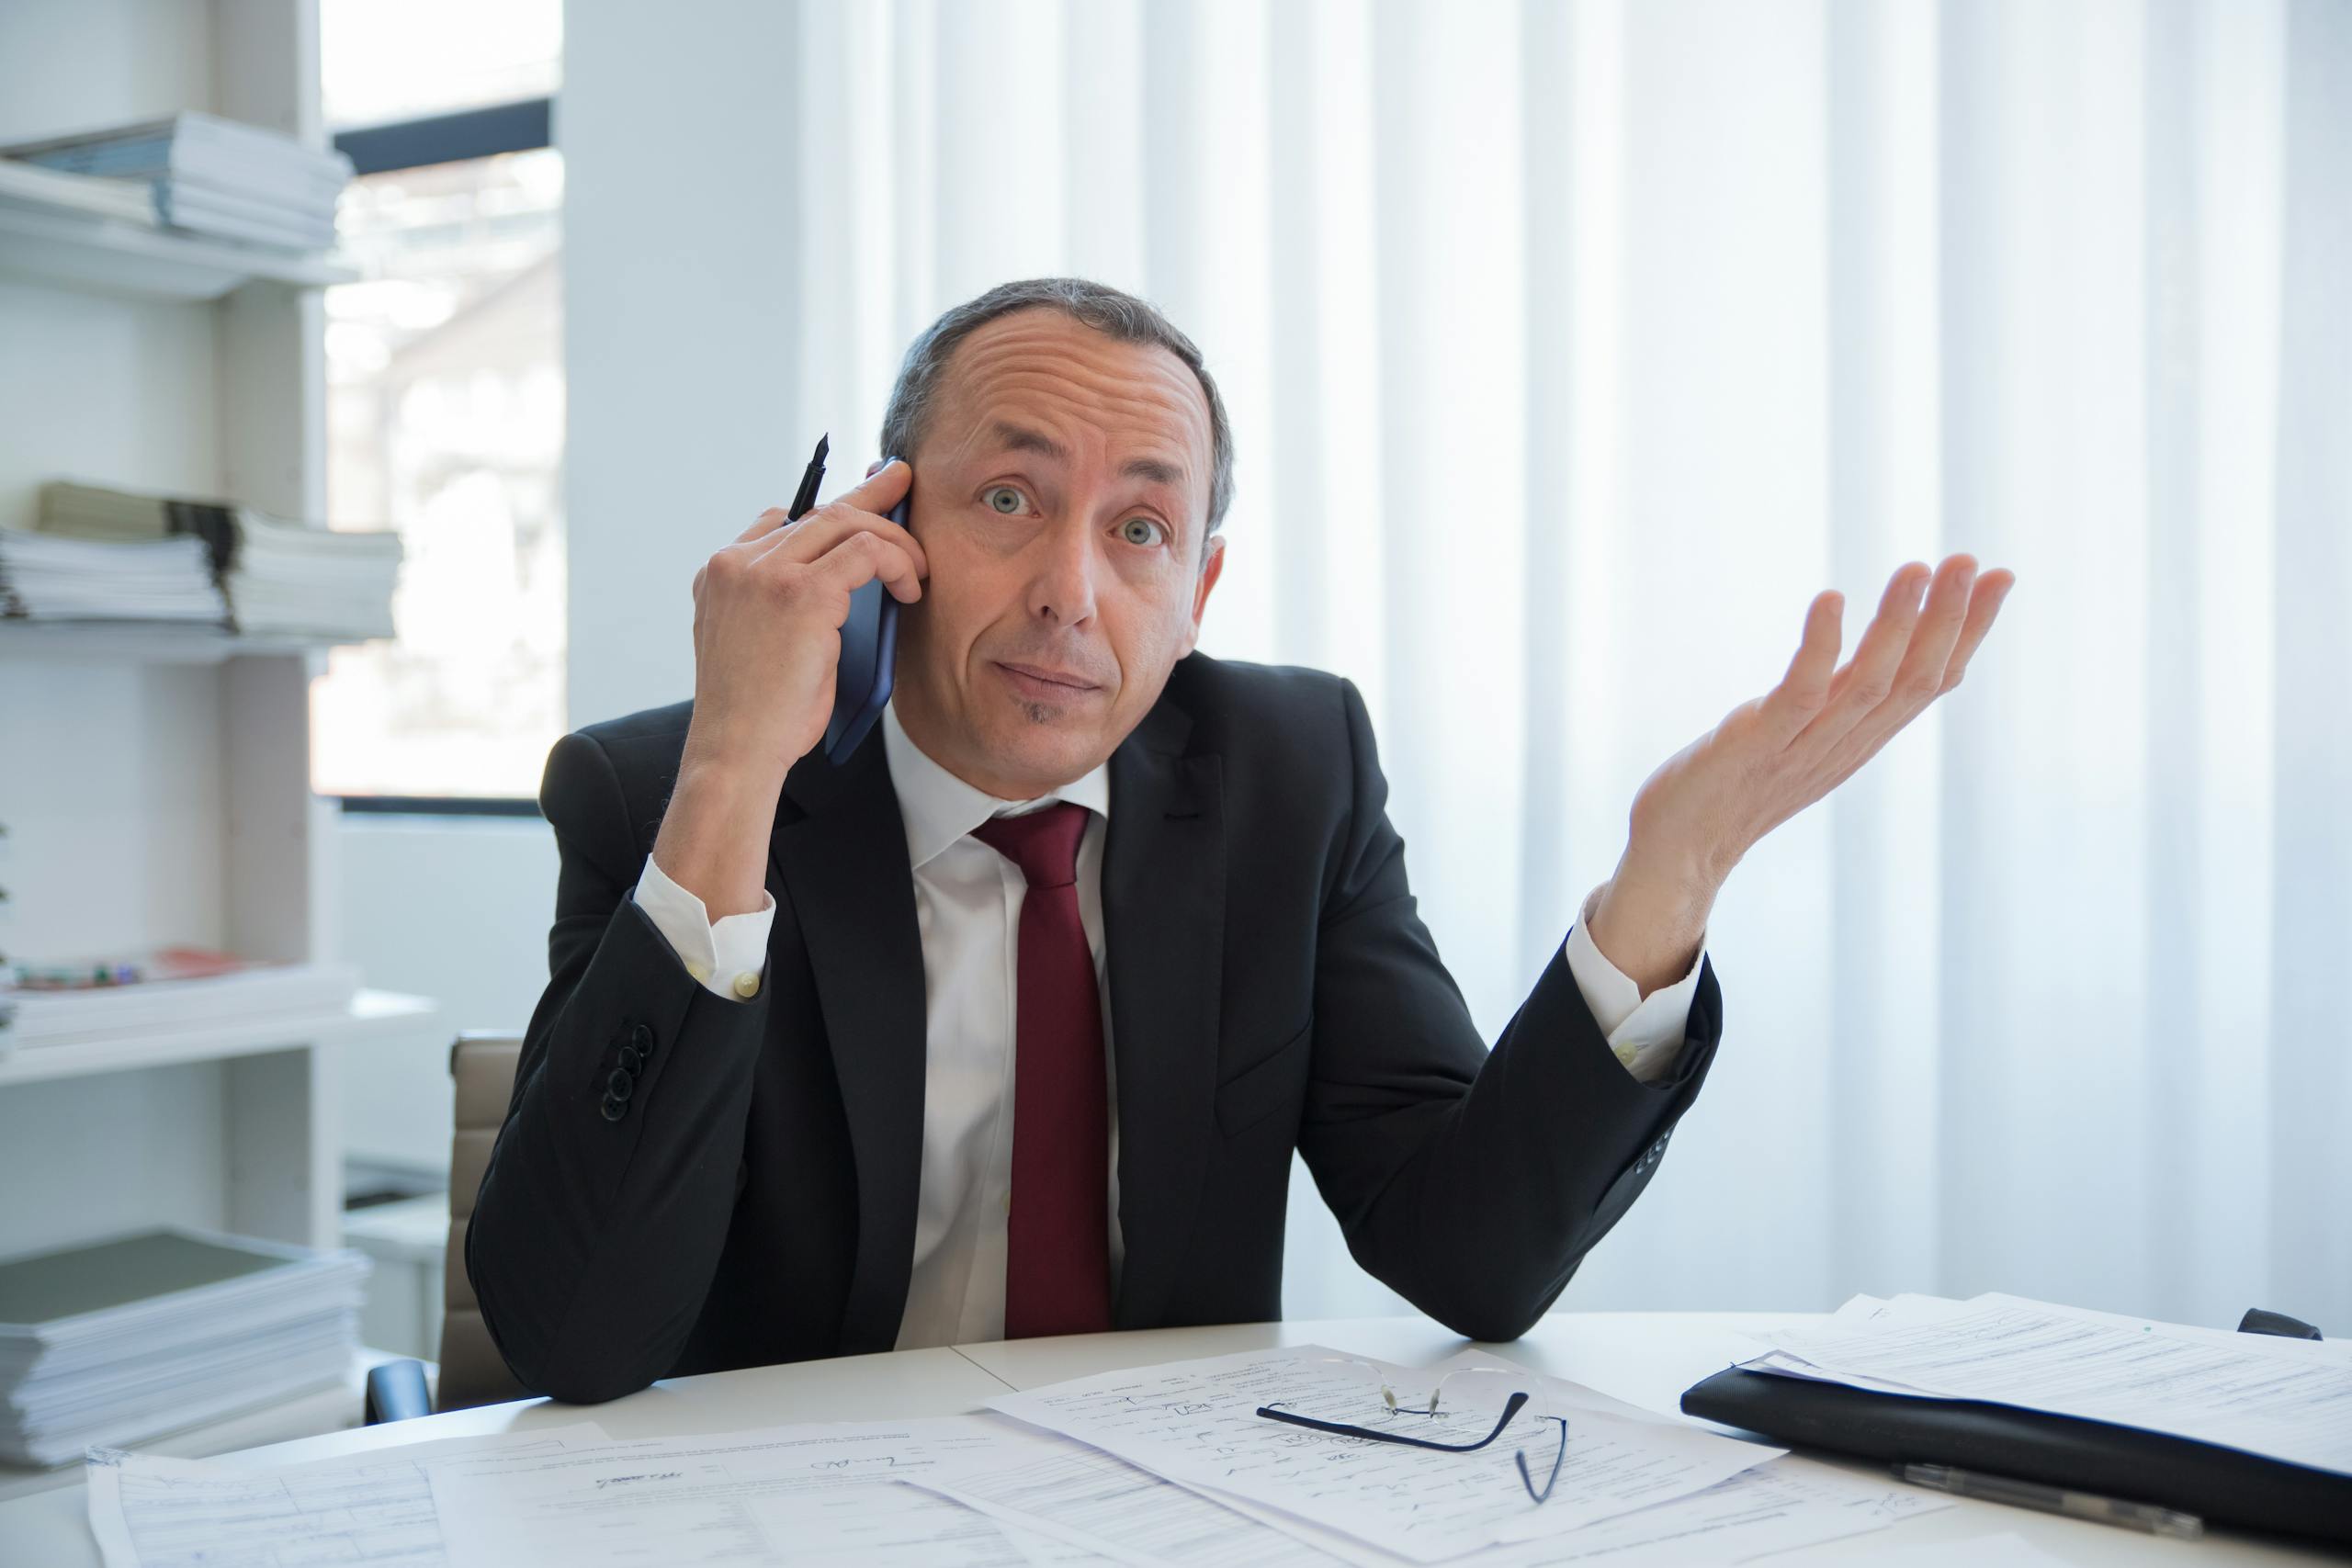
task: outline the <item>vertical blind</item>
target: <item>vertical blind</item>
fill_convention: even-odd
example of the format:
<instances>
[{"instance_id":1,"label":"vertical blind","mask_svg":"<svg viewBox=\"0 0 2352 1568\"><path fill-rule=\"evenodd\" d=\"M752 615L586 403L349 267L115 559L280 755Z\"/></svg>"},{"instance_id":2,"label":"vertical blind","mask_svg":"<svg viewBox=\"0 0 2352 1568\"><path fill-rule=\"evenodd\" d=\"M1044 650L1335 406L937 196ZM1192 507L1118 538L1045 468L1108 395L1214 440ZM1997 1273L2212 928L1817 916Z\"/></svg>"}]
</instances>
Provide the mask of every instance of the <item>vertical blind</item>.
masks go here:
<instances>
[{"instance_id":1,"label":"vertical blind","mask_svg":"<svg viewBox=\"0 0 2352 1568\"><path fill-rule=\"evenodd\" d=\"M1709 936L1726 995L1726 1043L1646 1198L1571 1286L1563 1306L1823 1308L1852 1292L2004 1290L2214 1324L2262 1303L2352 1329L2352 7L2332 0L805 0L778 101L802 150L794 259L800 424L872 433L905 343L943 308L1012 276L1082 273L1150 297L1203 345L1236 422L1239 487L1205 650L1343 671L1368 695L1423 912L1482 1026L1498 1032L1622 846L1627 805L1649 769L1780 675L1815 588L1846 590L1850 639L1899 562L1966 548L2021 579L1967 682L1825 805L1784 826L1734 874ZM1303 1175L1293 1196L1289 1314L1374 1313L1393 1300L1354 1269Z\"/></svg>"}]
</instances>

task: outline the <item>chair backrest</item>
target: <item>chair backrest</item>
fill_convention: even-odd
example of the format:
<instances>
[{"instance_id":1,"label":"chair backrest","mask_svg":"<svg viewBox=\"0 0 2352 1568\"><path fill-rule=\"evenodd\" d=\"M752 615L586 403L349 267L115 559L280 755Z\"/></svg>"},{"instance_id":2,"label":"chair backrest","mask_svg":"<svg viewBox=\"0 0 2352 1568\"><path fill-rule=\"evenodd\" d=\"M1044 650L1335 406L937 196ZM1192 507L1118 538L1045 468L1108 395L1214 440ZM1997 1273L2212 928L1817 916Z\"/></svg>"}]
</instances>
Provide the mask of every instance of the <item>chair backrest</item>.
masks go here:
<instances>
[{"instance_id":1,"label":"chair backrest","mask_svg":"<svg viewBox=\"0 0 2352 1568\"><path fill-rule=\"evenodd\" d=\"M436 1409L447 1411L527 1396L506 1367L486 1328L465 1264L465 1235L481 1179L509 1105L522 1043L519 1035L467 1032L458 1035L451 1047L450 1066L456 1091L449 1197L450 1217L445 1266L445 1308L440 1348Z\"/></svg>"}]
</instances>

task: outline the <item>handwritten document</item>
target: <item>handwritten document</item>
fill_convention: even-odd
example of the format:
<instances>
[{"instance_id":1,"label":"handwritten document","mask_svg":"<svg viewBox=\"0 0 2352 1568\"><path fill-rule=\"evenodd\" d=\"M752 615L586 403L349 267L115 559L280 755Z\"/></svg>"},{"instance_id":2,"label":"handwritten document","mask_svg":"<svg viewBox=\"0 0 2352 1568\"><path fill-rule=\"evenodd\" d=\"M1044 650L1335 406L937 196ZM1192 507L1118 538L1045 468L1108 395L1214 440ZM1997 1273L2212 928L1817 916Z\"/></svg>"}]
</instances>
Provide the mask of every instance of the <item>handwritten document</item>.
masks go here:
<instances>
[{"instance_id":1,"label":"handwritten document","mask_svg":"<svg viewBox=\"0 0 2352 1568\"><path fill-rule=\"evenodd\" d=\"M616 1442L547 1455L464 1457L431 1467L432 1486L454 1568L602 1568L658 1563L666 1568L748 1563L936 1564L943 1568L1011 1568L1094 1560L1093 1555L911 1485L955 1458L1032 1450L1040 1439L1009 1424L977 1416L884 1423L805 1425L710 1437Z\"/></svg>"},{"instance_id":2,"label":"handwritten document","mask_svg":"<svg viewBox=\"0 0 2352 1568\"><path fill-rule=\"evenodd\" d=\"M584 1423L566 1427L439 1440L291 1465L263 1467L93 1449L86 1465L88 1517L107 1568L209 1568L222 1563L399 1564L401 1568L439 1568L447 1560L425 1466L446 1458L489 1455L542 1457L607 1441L602 1428Z\"/></svg>"},{"instance_id":3,"label":"handwritten document","mask_svg":"<svg viewBox=\"0 0 2352 1568\"><path fill-rule=\"evenodd\" d=\"M1780 1452L1659 1419L1584 1409L1570 1412L1565 1459L1551 1500L1538 1507L1520 1482L1512 1455L1521 1448L1539 1451L1546 1438L1516 1422L1493 1444L1474 1453L1448 1453L1319 1433L1256 1417L1264 1404L1327 1402L1332 1351L1306 1346L1115 1372L998 1398L991 1407L1105 1450L1172 1481L1211 1488L1293 1514L1413 1562L1433 1562L1498 1542L1557 1535L1604 1517L1696 1493Z\"/></svg>"},{"instance_id":4,"label":"handwritten document","mask_svg":"<svg viewBox=\"0 0 2352 1568\"><path fill-rule=\"evenodd\" d=\"M1964 1302L1906 1295L1885 1302L1849 1303L1829 1324L1770 1336L1771 1353L1745 1364L1758 1370L1922 1395L1985 1401L2137 1427L2227 1446L2322 1470L2352 1474L2352 1364L2317 1345L2256 1335L2227 1335L2092 1314L2002 1295L1984 1295Z\"/></svg>"}]
</instances>

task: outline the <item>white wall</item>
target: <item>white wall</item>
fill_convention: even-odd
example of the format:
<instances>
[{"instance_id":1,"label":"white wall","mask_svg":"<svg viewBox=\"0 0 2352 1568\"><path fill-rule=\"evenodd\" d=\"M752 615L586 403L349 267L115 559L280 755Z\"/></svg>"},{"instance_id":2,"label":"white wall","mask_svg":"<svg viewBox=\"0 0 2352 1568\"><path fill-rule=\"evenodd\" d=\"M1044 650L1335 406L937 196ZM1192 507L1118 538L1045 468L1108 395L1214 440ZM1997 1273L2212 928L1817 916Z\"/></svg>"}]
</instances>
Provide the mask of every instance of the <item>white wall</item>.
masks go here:
<instances>
[{"instance_id":1,"label":"white wall","mask_svg":"<svg viewBox=\"0 0 2352 1568\"><path fill-rule=\"evenodd\" d=\"M551 831L537 818L345 816L341 823L343 951L374 986L432 996L441 1003L440 1023L406 1040L379 1042L346 1053L344 1074L345 1155L352 1158L439 1171L447 1162L452 1111L447 1059L449 1039L458 1029L521 1030L547 981L546 939L553 905L557 856Z\"/></svg>"},{"instance_id":2,"label":"white wall","mask_svg":"<svg viewBox=\"0 0 2352 1568\"><path fill-rule=\"evenodd\" d=\"M729 0L673 8L577 4L567 7L565 77L554 130L567 164L565 247L569 421L566 476L571 637L569 716L574 727L692 694L691 580L697 566L767 506L787 502L815 437L796 412L798 253L794 243L798 155L791 116L778 112L796 53L797 6L763 0Z\"/></svg>"}]
</instances>

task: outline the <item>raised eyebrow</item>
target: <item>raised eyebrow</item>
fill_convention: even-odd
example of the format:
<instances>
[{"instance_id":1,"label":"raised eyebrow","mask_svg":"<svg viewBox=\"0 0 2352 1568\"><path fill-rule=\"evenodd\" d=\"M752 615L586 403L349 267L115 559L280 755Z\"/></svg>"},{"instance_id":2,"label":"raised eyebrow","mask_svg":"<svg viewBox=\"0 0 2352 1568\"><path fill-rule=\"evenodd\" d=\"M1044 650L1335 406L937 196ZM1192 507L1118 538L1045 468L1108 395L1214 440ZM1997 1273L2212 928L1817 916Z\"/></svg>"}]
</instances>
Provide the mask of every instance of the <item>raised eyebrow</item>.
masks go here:
<instances>
[{"instance_id":1,"label":"raised eyebrow","mask_svg":"<svg viewBox=\"0 0 2352 1568\"><path fill-rule=\"evenodd\" d=\"M1068 449L1046 433L1000 421L992 425L992 433L1004 450L1033 452L1065 466L1070 461ZM1123 467L1122 475L1171 487L1181 487L1183 473L1178 466L1162 458L1139 457L1129 459Z\"/></svg>"}]
</instances>

